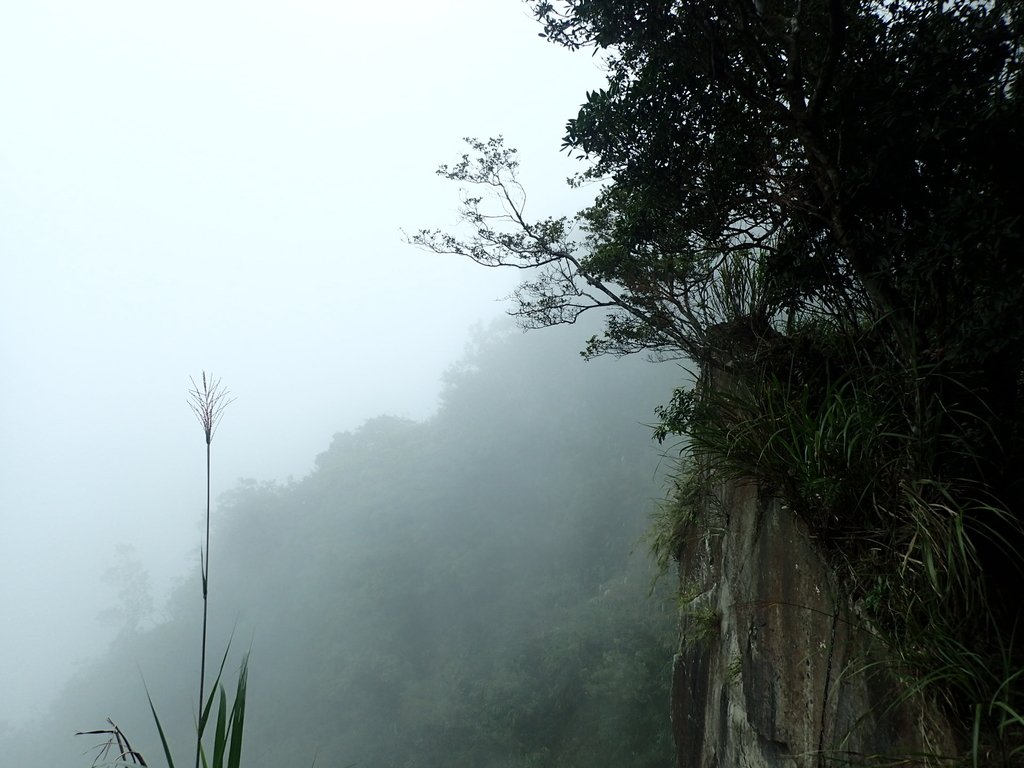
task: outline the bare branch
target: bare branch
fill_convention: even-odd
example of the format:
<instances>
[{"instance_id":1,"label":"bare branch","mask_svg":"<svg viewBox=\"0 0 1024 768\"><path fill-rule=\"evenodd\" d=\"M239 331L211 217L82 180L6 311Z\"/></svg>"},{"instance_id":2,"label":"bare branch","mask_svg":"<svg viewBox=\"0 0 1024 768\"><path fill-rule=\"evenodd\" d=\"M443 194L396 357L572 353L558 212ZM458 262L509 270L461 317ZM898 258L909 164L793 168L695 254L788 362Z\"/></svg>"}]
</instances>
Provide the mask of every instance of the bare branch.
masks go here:
<instances>
[{"instance_id":1,"label":"bare branch","mask_svg":"<svg viewBox=\"0 0 1024 768\"><path fill-rule=\"evenodd\" d=\"M508 312L527 329L575 323L583 313L596 309L609 311L605 340L592 340L587 354L621 354L650 349L671 356L686 355L697 359L706 344L706 331L732 309L760 308L735 280L726 288L734 293L717 297L709 292L709 283L720 283L729 273L723 272L724 254L735 254L736 263L754 263L774 242L779 226L754 224L739 214L728 224L729 240L716 246L688 239L678 244L678 252L665 252L641 241L632 246L628 260L607 249L616 247L616 203L607 206L599 194L597 203L572 219L564 217L529 221L524 212L526 195L517 177L518 160L514 150L504 147L500 138L485 142L467 139L477 156L463 155L460 163L438 169L441 176L485 189L483 196L462 190L459 219L468 231L466 237L438 230L421 230L405 240L434 253L459 255L487 267L508 267L533 273L518 286L512 296L516 305ZM493 214L484 208L489 200L501 209Z\"/></svg>"}]
</instances>

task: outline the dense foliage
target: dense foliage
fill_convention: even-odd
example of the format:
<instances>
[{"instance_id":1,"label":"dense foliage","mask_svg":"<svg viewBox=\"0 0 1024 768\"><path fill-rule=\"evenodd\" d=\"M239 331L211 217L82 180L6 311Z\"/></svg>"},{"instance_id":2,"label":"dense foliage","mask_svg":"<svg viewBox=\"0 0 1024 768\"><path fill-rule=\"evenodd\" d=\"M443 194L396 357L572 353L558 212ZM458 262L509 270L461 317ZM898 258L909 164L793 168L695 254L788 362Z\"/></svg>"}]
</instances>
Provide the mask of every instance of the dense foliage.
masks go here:
<instances>
[{"instance_id":1,"label":"dense foliage","mask_svg":"<svg viewBox=\"0 0 1024 768\"><path fill-rule=\"evenodd\" d=\"M336 437L308 477L286 485L242 483L213 512L216 578L211 593L211 648L222 649L234 622L234 654L252 644L243 765L418 766L664 766L671 756L667 709L673 618L665 597L648 597L652 574L643 552L630 556L660 488L655 476L660 457L644 425L678 372L633 361L585 363L573 355L574 339L504 333L483 336L461 364L451 369L439 413L423 423L383 415ZM4 747L5 765L71 764L92 742L62 738L111 716L153 766L162 755L136 667L142 672L174 745L190 744L199 585L192 578L172 597L166 622L148 630L127 628L106 657L87 667L36 729Z\"/></svg>"},{"instance_id":2,"label":"dense foliage","mask_svg":"<svg viewBox=\"0 0 1024 768\"><path fill-rule=\"evenodd\" d=\"M465 215L476 231L470 240L424 231L415 240L432 248L465 253L481 263L541 268L522 288L518 312L531 324L566 322L595 305L618 310L598 352L652 347L705 355L707 325L723 318L706 305L731 254L749 261L766 277L762 294L744 312L763 325L785 312L821 312L848 322L880 321L909 354L914 350L984 364L993 353L1021 345L1020 185L1023 168L1021 6L1016 0L933 2L702 0L684 3L647 0L572 0L532 3L549 39L571 48L592 47L601 53L609 70L607 87L592 92L569 126L564 145L590 162L577 181L605 181L594 204L576 217L584 238L573 237L571 220L526 221L515 176L516 158L497 141L473 143L477 154L441 171L452 178L497 189L506 216L485 214L479 197L466 197Z\"/></svg>"}]
</instances>

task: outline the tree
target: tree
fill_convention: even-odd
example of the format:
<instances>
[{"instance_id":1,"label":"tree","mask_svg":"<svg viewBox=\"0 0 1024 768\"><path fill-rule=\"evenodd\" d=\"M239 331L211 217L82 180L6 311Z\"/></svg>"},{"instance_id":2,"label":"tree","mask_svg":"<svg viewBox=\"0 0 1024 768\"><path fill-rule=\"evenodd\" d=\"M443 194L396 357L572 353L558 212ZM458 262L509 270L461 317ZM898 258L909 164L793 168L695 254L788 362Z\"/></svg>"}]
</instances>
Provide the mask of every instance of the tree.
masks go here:
<instances>
[{"instance_id":1,"label":"tree","mask_svg":"<svg viewBox=\"0 0 1024 768\"><path fill-rule=\"evenodd\" d=\"M926 349L977 357L987 355L995 335L1018 351L1024 330L1015 307L1022 296L1021 199L1016 187L1024 169L1021 93L1021 4L1019 0L934 2L847 2L843 0L701 0L684 3L659 0L569 0L531 3L548 39L573 49L590 47L603 54L609 70L608 86L588 94L577 116L568 122L564 146L592 163L576 181L604 180L596 202L577 217L581 238L566 219L525 221L514 153L497 141L472 143L479 156L440 170L450 178L494 189L506 210L494 218L481 209L481 197L465 197L463 215L477 231L469 241L422 231L414 240L433 249L463 253L483 264L541 268L520 290L516 312L529 326L571 322L588 307L616 309L607 337L593 351L674 348L692 354L721 314L708 310L724 269L741 257L766 278L764 295L751 308L765 321L781 311L813 308L851 320L882 320L907 354Z\"/></svg>"},{"instance_id":2,"label":"tree","mask_svg":"<svg viewBox=\"0 0 1024 768\"><path fill-rule=\"evenodd\" d=\"M473 152L439 174L493 192L503 209L491 214L485 195L465 194L461 214L472 229L470 237L421 230L412 240L432 250L462 254L482 264L534 270L517 291L514 313L528 328L574 322L583 311L606 310L608 326L587 348L590 354L648 351L713 363L724 351L712 330L726 321L739 322L757 338L768 338L795 318L821 318L851 337L870 329L872 365L909 371L927 366L934 374L922 399L943 396L985 417L1003 454L1015 461L1022 438L1017 424L1018 384L1024 360L1024 198L1019 191L1024 172L1024 82L1022 76L1024 4L1017 0L896 1L860 0L569 0L530 3L549 41L574 49L591 48L606 58L608 85L590 94L568 126L563 146L590 162L574 183L602 182L594 203L573 218L526 220L515 152L497 139L470 142ZM1009 464L1001 461L991 477L1007 474Z\"/></svg>"},{"instance_id":3,"label":"tree","mask_svg":"<svg viewBox=\"0 0 1024 768\"><path fill-rule=\"evenodd\" d=\"M126 544L119 544L115 549L115 554L111 563L105 570L102 578L110 587L115 589L120 604L103 610L99 616L101 620L115 622L123 633L136 634L152 619L155 608L152 596L149 574L138 557L134 547Z\"/></svg>"}]
</instances>

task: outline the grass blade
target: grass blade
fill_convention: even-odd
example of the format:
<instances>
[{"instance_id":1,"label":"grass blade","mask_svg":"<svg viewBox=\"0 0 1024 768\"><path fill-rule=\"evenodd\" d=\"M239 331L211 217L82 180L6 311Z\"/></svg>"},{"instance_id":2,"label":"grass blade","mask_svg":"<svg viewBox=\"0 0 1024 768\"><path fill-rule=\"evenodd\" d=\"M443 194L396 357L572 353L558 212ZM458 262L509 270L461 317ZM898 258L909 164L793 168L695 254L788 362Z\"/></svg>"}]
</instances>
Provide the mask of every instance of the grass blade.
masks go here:
<instances>
[{"instance_id":1,"label":"grass blade","mask_svg":"<svg viewBox=\"0 0 1024 768\"><path fill-rule=\"evenodd\" d=\"M218 709L217 723L215 728L213 752L213 768L223 768L223 764L226 741L227 717L227 703L226 694L222 686L219 688L220 696L220 701Z\"/></svg>"},{"instance_id":2,"label":"grass blade","mask_svg":"<svg viewBox=\"0 0 1024 768\"><path fill-rule=\"evenodd\" d=\"M169 768L175 768L174 762L172 757L167 739L150 693L144 683L146 691L147 699L149 703L154 721L156 725L168 767Z\"/></svg>"},{"instance_id":3,"label":"grass blade","mask_svg":"<svg viewBox=\"0 0 1024 768\"><path fill-rule=\"evenodd\" d=\"M240 768L242 742L247 690L248 654L245 654L240 669L234 704L233 703L230 731L230 737L231 741L227 768Z\"/></svg>"}]
</instances>

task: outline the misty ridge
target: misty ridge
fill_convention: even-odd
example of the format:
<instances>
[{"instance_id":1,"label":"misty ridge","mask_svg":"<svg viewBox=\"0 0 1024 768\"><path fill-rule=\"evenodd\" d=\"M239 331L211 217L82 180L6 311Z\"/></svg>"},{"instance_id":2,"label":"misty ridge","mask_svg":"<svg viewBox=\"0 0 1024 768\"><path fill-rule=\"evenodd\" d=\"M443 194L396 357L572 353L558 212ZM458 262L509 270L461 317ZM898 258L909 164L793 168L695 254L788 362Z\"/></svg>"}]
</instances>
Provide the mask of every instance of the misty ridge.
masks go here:
<instances>
[{"instance_id":1,"label":"misty ridge","mask_svg":"<svg viewBox=\"0 0 1024 768\"><path fill-rule=\"evenodd\" d=\"M789 768L833 765L1024 766L1024 472L1024 0L845 2L526 0L516 3L404 3L375 5L79 3L8 3L0 25L4 86L0 350L8 374L0 499L7 629L0 673L0 767L124 765L550 768ZM500 326L481 333L448 373L438 402L439 361L457 357L465 327L502 291L525 336Z\"/></svg>"},{"instance_id":2,"label":"misty ridge","mask_svg":"<svg viewBox=\"0 0 1024 768\"><path fill-rule=\"evenodd\" d=\"M651 586L655 572L642 538L671 466L646 425L681 375L678 366L632 359L584 361L576 354L584 337L579 327L526 335L502 325L480 332L462 360L449 368L438 412L422 422L382 415L335 437L308 476L282 484L242 480L214 506L210 550L210 661L214 670L231 642L223 683L230 693L242 654L251 652L242 764L256 768L281 765L362 766L665 765L673 753L666 713L674 639L672 585ZM123 550L116 590L123 604L107 617L121 626L107 653L83 665L49 709L33 723L2 738L4 765L87 765L113 762L114 754L99 755L100 736L72 736L113 720L152 766L164 760L146 696L148 688L178 762L189 765L194 744L202 588L195 563L182 563L183 579L161 616L154 616L143 564ZM232 395L244 396L245 381L231 382ZM219 430L232 429L230 407ZM199 498L201 477L179 479L195 485Z\"/></svg>"}]
</instances>

